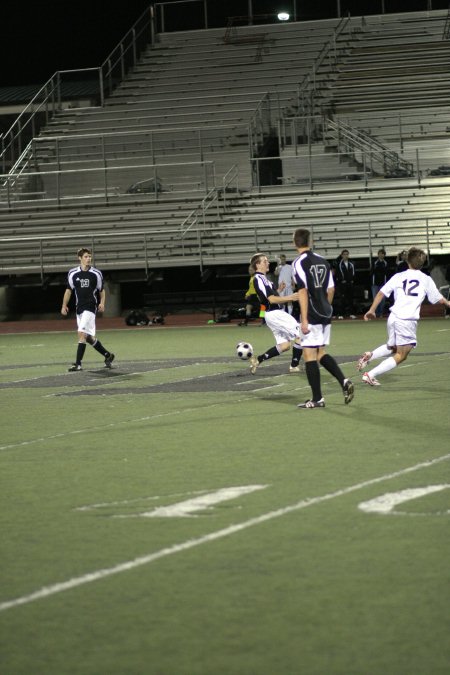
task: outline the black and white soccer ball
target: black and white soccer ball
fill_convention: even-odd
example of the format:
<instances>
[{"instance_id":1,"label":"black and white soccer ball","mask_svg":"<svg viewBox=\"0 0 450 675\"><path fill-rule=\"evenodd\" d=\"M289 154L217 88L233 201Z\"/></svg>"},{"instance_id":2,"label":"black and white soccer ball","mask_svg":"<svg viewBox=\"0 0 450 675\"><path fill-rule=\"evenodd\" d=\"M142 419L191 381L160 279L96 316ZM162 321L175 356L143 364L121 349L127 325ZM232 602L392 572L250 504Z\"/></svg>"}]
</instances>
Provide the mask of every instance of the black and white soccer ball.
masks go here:
<instances>
[{"instance_id":1,"label":"black and white soccer ball","mask_svg":"<svg viewBox=\"0 0 450 675\"><path fill-rule=\"evenodd\" d=\"M253 355L253 348L251 344L244 341L242 341L237 344L236 349L236 353L239 358L243 360L249 360Z\"/></svg>"}]
</instances>

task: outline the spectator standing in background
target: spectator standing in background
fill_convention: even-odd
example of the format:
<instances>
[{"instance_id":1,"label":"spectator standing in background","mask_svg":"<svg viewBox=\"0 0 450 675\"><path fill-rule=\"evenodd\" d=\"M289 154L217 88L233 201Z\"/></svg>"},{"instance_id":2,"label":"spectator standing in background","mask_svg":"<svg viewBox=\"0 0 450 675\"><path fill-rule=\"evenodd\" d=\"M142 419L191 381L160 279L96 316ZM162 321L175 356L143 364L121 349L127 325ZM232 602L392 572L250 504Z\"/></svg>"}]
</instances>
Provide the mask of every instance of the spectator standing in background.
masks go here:
<instances>
[{"instance_id":1,"label":"spectator standing in background","mask_svg":"<svg viewBox=\"0 0 450 675\"><path fill-rule=\"evenodd\" d=\"M354 303L353 299L354 291L355 267L353 263L349 258L349 251L344 249L336 263L336 272L335 276L337 289L339 294L340 302L340 312L338 318L342 318L347 315L350 319L355 319L356 317L354 313Z\"/></svg>"},{"instance_id":2,"label":"spectator standing in background","mask_svg":"<svg viewBox=\"0 0 450 675\"><path fill-rule=\"evenodd\" d=\"M409 269L407 259L408 252L407 250L403 250L402 252L401 250L397 256L395 263L396 265L396 273L405 271Z\"/></svg>"},{"instance_id":3,"label":"spectator standing in background","mask_svg":"<svg viewBox=\"0 0 450 675\"><path fill-rule=\"evenodd\" d=\"M371 283L372 299L374 299L381 287L387 282L388 265L385 257L387 252L383 249L379 249L377 255L378 255L377 259L373 261L371 269ZM386 299L384 295L376 310L376 317L379 318L383 316L384 308Z\"/></svg>"},{"instance_id":4,"label":"spectator standing in background","mask_svg":"<svg viewBox=\"0 0 450 675\"><path fill-rule=\"evenodd\" d=\"M280 286L284 283L284 289L280 293L281 296L293 295L293 287L292 268L291 264L287 262L285 254L281 254L276 268L274 273L277 278L278 285ZM285 304L284 309L290 314L292 314L293 308L292 302Z\"/></svg>"}]
</instances>

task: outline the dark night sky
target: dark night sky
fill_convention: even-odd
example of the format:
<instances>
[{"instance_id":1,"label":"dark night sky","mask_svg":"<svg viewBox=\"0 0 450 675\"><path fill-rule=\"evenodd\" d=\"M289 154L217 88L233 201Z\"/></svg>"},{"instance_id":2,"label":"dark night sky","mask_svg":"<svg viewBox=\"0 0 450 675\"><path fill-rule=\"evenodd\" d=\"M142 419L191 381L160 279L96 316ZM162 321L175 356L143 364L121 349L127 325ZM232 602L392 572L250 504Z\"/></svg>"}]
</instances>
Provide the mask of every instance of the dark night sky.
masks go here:
<instances>
[{"instance_id":1,"label":"dark night sky","mask_svg":"<svg viewBox=\"0 0 450 675\"><path fill-rule=\"evenodd\" d=\"M31 4L10 1L3 3L0 17L3 52L4 57L0 77L0 86L15 86L31 84L43 84L58 70L98 67L150 4L150 0L123 0L118 5L97 0L77 0L73 2L53 0L34 0ZM342 14L350 12L352 16L381 13L383 0L297 0L298 19L315 19L336 16L338 3ZM208 8L210 25L225 25L226 16L246 14L247 0L208 0ZM192 23L202 12L202 1L188 5L177 5L176 10L167 10L166 15L172 12L172 28L193 27ZM406 4L408 11L427 10L427 0L384 0L385 12L405 11ZM253 0L253 14L269 12L275 8L292 10L293 0ZM432 0L432 9L448 9L448 0Z\"/></svg>"}]
</instances>

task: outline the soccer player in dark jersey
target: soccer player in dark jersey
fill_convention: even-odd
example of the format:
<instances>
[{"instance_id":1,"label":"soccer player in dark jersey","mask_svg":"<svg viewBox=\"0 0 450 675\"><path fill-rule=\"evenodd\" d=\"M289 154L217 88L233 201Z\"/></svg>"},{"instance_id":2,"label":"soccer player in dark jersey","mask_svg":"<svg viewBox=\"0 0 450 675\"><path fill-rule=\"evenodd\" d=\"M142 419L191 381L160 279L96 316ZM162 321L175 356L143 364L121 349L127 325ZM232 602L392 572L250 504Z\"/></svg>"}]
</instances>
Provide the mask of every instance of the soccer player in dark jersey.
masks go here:
<instances>
[{"instance_id":1,"label":"soccer player in dark jersey","mask_svg":"<svg viewBox=\"0 0 450 675\"><path fill-rule=\"evenodd\" d=\"M96 325L95 321L97 310L103 313L105 305L105 293L102 272L91 265L92 257L91 251L87 248L80 248L77 253L80 265L69 270L67 278L67 287L64 294L61 311L61 315L68 315L68 305L73 293L75 297L78 333L78 343L75 363L69 368L69 372L81 371L83 358L87 343L94 347L104 358L105 366L110 369L116 355L106 350L96 336Z\"/></svg>"},{"instance_id":2,"label":"soccer player in dark jersey","mask_svg":"<svg viewBox=\"0 0 450 675\"><path fill-rule=\"evenodd\" d=\"M299 255L292 264L294 277L298 290L301 318L302 346L306 373L312 392L312 398L297 407L309 409L326 407L321 388L321 380L319 364L338 380L342 388L345 404L350 403L354 396L354 386L350 379L345 377L334 358L324 350L330 341L332 309L332 304L334 293L334 282L330 266L327 260L310 249L310 231L300 228L294 232L294 244Z\"/></svg>"},{"instance_id":3,"label":"soccer player in dark jersey","mask_svg":"<svg viewBox=\"0 0 450 675\"><path fill-rule=\"evenodd\" d=\"M300 372L299 362L302 354L300 339L299 325L296 319L283 309L283 304L297 300L297 293L280 297L278 292L284 290L285 284L280 284L278 291L272 282L266 276L269 269L269 261L266 255L261 253L257 253L251 258L249 270L253 277L255 291L261 304L265 309L265 322L272 332L276 341L275 345L259 356L253 356L250 360L250 373L255 374L257 368L262 362L272 358L289 349L294 340L292 358L290 368L291 373Z\"/></svg>"}]
</instances>

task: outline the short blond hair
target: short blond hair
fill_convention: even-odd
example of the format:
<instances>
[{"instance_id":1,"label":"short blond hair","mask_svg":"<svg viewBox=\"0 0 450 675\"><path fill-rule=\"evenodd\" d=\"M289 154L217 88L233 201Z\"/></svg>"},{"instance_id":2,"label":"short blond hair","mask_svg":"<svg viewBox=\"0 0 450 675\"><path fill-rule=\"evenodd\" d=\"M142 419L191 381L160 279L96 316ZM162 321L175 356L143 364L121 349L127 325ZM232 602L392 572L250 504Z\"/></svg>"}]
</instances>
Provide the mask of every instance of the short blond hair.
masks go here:
<instances>
[{"instance_id":1,"label":"short blond hair","mask_svg":"<svg viewBox=\"0 0 450 675\"><path fill-rule=\"evenodd\" d=\"M411 247L407 252L407 261L411 268L416 270L420 270L426 262L427 256L425 251L416 247Z\"/></svg>"}]
</instances>

